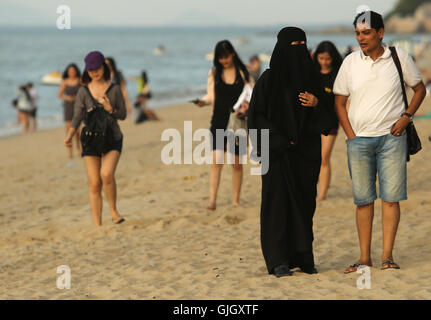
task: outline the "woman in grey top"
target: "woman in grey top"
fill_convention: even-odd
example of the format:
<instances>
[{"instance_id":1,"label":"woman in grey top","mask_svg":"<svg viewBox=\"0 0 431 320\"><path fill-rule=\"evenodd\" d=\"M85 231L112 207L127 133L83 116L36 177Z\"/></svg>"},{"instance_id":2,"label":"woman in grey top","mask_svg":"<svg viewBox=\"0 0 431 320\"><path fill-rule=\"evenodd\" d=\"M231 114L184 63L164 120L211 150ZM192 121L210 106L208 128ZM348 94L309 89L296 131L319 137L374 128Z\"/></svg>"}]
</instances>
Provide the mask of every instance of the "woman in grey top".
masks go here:
<instances>
[{"instance_id":1,"label":"woman in grey top","mask_svg":"<svg viewBox=\"0 0 431 320\"><path fill-rule=\"evenodd\" d=\"M72 138L80 124L84 119L85 112L91 111L95 104L93 99L97 101L110 114L109 118L109 127L112 134L113 142L103 153L92 152L83 148L82 155L84 159L90 187L89 193L94 225L99 227L102 223L102 197L101 193L102 187L109 204L113 222L118 224L125 221L118 212L116 206L116 197L117 195L115 177L115 170L119 160L122 147L123 136L117 121L118 119L124 120L127 114L124 99L119 86L111 84L109 69L105 62L103 54L97 51L93 51L88 54L85 59L85 70L82 76L82 82L84 86L79 89L74 106L74 113L70 128L64 142L66 146L70 146Z\"/></svg>"}]
</instances>

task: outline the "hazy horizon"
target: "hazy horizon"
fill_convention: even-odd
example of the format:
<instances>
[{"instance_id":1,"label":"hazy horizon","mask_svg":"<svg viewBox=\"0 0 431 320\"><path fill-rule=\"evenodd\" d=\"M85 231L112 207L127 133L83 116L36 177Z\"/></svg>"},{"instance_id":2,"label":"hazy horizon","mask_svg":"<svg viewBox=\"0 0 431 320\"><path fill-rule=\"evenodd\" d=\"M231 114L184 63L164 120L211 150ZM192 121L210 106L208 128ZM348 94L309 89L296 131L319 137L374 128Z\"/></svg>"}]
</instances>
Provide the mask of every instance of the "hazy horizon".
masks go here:
<instances>
[{"instance_id":1,"label":"hazy horizon","mask_svg":"<svg viewBox=\"0 0 431 320\"><path fill-rule=\"evenodd\" d=\"M367 5L373 10L386 14L395 6L396 0L367 1L343 0L335 0L323 2L318 2L310 0L268 0L264 2L257 0L220 0L216 2L199 0L184 0L180 2L175 0L127 0L123 1L101 0L94 0L90 2L82 0L46 0L42 2L19 0L3 0L0 4L0 26L21 27L55 27L58 15L56 11L58 6L63 5L70 6L71 12L72 28L99 27L168 27L172 26L191 27L237 26L242 27L267 27L291 24L306 26L319 26L346 25L351 23L356 12L358 6Z\"/></svg>"}]
</instances>

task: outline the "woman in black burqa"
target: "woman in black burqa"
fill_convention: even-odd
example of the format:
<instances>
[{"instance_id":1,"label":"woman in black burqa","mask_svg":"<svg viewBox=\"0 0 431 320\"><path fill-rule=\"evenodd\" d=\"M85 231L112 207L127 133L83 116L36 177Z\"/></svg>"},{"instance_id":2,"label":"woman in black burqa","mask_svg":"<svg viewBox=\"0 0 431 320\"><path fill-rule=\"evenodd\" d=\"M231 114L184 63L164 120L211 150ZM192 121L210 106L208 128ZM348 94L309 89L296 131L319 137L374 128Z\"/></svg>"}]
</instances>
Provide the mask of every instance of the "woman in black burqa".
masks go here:
<instances>
[{"instance_id":1,"label":"woman in black burqa","mask_svg":"<svg viewBox=\"0 0 431 320\"><path fill-rule=\"evenodd\" d=\"M258 136L261 129L269 129L269 170L262 178L261 227L261 240L262 250L269 273L279 277L292 274L291 269L298 267L304 272L311 274L316 273L312 246L313 238L312 221L316 205L316 186L318 179L321 161L321 133L328 135L330 127L330 120L324 107L324 99L313 64L306 45L306 36L303 30L295 27L281 29L277 37L277 42L272 55L269 68L261 76L255 86L249 108L248 129L258 129ZM253 144L254 153L261 157L261 142Z\"/></svg>"}]
</instances>

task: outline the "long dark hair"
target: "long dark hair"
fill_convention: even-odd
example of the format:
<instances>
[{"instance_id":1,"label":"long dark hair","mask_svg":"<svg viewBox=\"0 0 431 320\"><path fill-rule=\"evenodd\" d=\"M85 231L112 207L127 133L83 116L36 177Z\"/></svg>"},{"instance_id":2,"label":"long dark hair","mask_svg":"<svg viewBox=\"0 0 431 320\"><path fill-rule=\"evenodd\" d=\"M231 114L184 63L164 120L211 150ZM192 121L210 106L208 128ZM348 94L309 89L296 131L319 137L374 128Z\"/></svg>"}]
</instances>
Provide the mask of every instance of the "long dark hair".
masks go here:
<instances>
[{"instance_id":1,"label":"long dark hair","mask_svg":"<svg viewBox=\"0 0 431 320\"><path fill-rule=\"evenodd\" d=\"M120 85L124 80L122 76L120 71L117 68L116 63L113 57L107 57L104 59L108 60L112 68L113 76L112 81L113 79L113 83L116 83Z\"/></svg>"},{"instance_id":2,"label":"long dark hair","mask_svg":"<svg viewBox=\"0 0 431 320\"><path fill-rule=\"evenodd\" d=\"M324 41L319 44L316 49L313 56L314 65L315 65L317 71L320 72L321 68L321 67L318 61L318 55L325 52L329 54L331 56L332 60L332 71L336 73L338 73L339 68L340 68L343 61L343 59L335 45L332 42L328 41Z\"/></svg>"},{"instance_id":3,"label":"long dark hair","mask_svg":"<svg viewBox=\"0 0 431 320\"><path fill-rule=\"evenodd\" d=\"M249 73L246 67L238 55L231 43L227 40L223 40L218 42L215 48L214 53L214 57L213 62L215 69L215 74L214 76L215 84L220 83L223 69L223 66L220 64L219 59L233 53L234 54L233 59L234 64L237 71L242 71L247 82L249 81Z\"/></svg>"},{"instance_id":4,"label":"long dark hair","mask_svg":"<svg viewBox=\"0 0 431 320\"><path fill-rule=\"evenodd\" d=\"M107 64L104 61L103 66L103 71L104 69L103 76L104 80L107 81L111 79L110 74L110 70ZM89 75L87 70L85 70L82 75L81 80L82 84L86 85L92 81L91 77Z\"/></svg>"},{"instance_id":5,"label":"long dark hair","mask_svg":"<svg viewBox=\"0 0 431 320\"><path fill-rule=\"evenodd\" d=\"M143 70L141 74L141 77L144 82L144 83L148 83L148 78L147 74L145 70Z\"/></svg>"},{"instance_id":6,"label":"long dark hair","mask_svg":"<svg viewBox=\"0 0 431 320\"><path fill-rule=\"evenodd\" d=\"M74 63L70 63L65 69L62 75L62 79L66 79L69 78L68 72L69 68L74 68L77 74L78 79L79 78L81 77L81 73L79 67Z\"/></svg>"}]
</instances>

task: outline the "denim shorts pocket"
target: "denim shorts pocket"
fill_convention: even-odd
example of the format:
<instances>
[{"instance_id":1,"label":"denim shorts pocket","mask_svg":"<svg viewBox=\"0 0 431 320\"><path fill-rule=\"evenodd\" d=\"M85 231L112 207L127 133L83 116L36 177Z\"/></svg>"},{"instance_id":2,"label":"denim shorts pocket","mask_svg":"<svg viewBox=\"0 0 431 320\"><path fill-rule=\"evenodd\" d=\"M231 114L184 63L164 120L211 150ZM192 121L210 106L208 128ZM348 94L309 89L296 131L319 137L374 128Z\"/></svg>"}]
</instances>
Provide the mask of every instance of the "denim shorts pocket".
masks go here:
<instances>
[{"instance_id":1,"label":"denim shorts pocket","mask_svg":"<svg viewBox=\"0 0 431 320\"><path fill-rule=\"evenodd\" d=\"M357 139L358 138L360 137L356 136L352 139L346 139L346 143L348 144L348 143L353 141Z\"/></svg>"}]
</instances>

